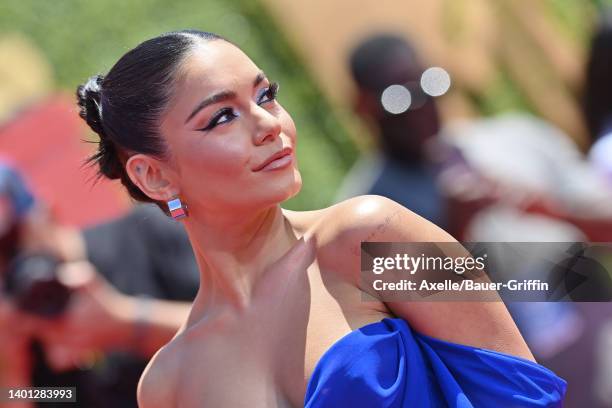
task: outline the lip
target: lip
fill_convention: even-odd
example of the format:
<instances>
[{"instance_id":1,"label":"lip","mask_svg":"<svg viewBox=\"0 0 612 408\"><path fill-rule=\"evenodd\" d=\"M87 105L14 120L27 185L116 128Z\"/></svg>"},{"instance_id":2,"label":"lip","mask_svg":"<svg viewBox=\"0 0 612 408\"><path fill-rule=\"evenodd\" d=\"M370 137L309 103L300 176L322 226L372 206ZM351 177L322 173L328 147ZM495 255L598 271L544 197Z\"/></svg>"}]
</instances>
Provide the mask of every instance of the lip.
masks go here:
<instances>
[{"instance_id":1,"label":"lip","mask_svg":"<svg viewBox=\"0 0 612 408\"><path fill-rule=\"evenodd\" d=\"M259 165L253 169L254 172L272 170L283 168L290 164L293 160L293 149L290 147L286 147L281 150L277 152L269 157Z\"/></svg>"}]
</instances>

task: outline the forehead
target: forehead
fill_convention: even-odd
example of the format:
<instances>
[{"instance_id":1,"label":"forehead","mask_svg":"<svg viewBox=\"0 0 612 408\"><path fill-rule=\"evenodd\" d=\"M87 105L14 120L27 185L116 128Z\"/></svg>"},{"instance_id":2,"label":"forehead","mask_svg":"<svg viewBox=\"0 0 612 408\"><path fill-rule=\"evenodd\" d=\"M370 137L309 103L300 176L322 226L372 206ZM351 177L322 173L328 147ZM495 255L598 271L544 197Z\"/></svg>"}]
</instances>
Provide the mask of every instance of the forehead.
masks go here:
<instances>
[{"instance_id":1,"label":"forehead","mask_svg":"<svg viewBox=\"0 0 612 408\"><path fill-rule=\"evenodd\" d=\"M222 40L215 40L211 41L199 41L182 64L179 84L180 88L205 92L212 92L224 89L232 90L246 82L251 83L260 70L250 58L241 50L232 44Z\"/></svg>"}]
</instances>

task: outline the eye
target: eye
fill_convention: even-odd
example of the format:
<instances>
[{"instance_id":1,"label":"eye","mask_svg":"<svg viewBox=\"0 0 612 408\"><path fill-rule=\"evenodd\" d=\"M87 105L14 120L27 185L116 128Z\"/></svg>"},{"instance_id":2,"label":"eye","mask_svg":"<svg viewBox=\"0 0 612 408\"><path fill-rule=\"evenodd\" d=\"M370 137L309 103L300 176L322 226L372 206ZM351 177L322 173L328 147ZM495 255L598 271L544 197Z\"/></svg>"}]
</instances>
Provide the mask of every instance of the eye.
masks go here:
<instances>
[{"instance_id":1,"label":"eye","mask_svg":"<svg viewBox=\"0 0 612 408\"><path fill-rule=\"evenodd\" d=\"M258 98L257 102L258 104L262 104L270 102L275 100L276 99L279 88L279 84L276 82L272 83L271 83L269 87L265 88Z\"/></svg>"},{"instance_id":2,"label":"eye","mask_svg":"<svg viewBox=\"0 0 612 408\"><path fill-rule=\"evenodd\" d=\"M207 125L203 128L196 130L203 131L208 131L214 129L218 125L230 122L234 119L239 116L232 108L223 108L215 114Z\"/></svg>"}]
</instances>

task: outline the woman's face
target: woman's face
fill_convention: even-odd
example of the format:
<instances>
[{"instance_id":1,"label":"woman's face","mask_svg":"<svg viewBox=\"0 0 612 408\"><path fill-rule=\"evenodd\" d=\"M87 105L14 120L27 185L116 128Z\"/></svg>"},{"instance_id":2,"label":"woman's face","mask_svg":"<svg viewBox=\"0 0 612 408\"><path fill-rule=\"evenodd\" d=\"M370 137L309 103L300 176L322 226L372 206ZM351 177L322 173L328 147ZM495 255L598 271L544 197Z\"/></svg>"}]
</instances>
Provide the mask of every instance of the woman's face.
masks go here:
<instances>
[{"instance_id":1,"label":"woman's face","mask_svg":"<svg viewBox=\"0 0 612 408\"><path fill-rule=\"evenodd\" d=\"M263 207L279 203L297 194L301 186L301 178L295 157L296 131L292 118L275 99L276 88L265 75L240 49L222 40L199 43L181 66L176 87L168 111L162 116L161 133L168 147L168 161L173 174L172 181L178 188L178 196L188 205L190 213L209 213L213 211L244 210Z\"/></svg>"}]
</instances>

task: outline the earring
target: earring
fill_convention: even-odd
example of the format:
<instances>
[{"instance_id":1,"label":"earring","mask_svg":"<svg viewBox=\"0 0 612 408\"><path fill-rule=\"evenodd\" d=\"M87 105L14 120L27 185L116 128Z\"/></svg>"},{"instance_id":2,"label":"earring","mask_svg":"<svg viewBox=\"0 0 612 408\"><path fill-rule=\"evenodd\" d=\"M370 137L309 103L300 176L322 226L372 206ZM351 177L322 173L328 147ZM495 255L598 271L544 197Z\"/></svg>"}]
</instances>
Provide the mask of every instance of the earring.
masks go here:
<instances>
[{"instance_id":1,"label":"earring","mask_svg":"<svg viewBox=\"0 0 612 408\"><path fill-rule=\"evenodd\" d=\"M187 206L181 202L179 198L175 198L167 202L168 208L173 219L177 220L185 217L188 215L187 210Z\"/></svg>"}]
</instances>

